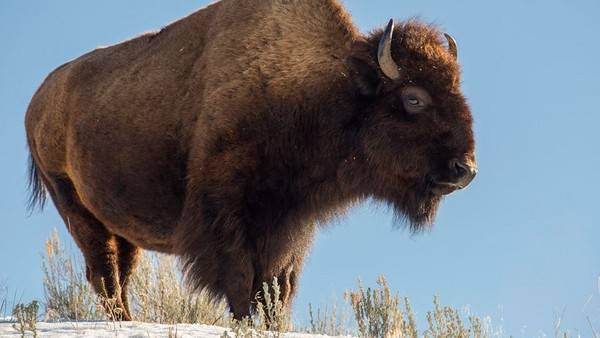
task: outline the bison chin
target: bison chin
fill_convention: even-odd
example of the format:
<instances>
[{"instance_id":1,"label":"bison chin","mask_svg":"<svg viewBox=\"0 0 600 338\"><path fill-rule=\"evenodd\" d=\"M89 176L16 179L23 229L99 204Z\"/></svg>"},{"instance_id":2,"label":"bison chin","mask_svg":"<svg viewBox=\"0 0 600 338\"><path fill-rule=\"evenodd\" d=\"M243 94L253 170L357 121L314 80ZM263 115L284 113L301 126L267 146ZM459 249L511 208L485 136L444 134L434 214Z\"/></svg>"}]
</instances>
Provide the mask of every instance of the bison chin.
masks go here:
<instances>
[{"instance_id":1,"label":"bison chin","mask_svg":"<svg viewBox=\"0 0 600 338\"><path fill-rule=\"evenodd\" d=\"M395 226L399 227L408 224L412 232L418 232L428 228L434 221L438 208L443 196L438 194L434 194L427 183L419 184L401 193L397 196L388 200L394 211Z\"/></svg>"}]
</instances>

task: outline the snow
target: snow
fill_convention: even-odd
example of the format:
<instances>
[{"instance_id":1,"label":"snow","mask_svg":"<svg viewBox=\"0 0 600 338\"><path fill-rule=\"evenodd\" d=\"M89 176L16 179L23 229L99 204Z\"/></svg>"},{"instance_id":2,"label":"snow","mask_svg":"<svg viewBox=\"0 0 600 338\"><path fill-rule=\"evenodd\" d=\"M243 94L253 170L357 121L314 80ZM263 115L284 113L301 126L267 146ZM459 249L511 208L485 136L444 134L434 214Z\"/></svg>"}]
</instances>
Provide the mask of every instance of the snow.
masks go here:
<instances>
[{"instance_id":1,"label":"snow","mask_svg":"<svg viewBox=\"0 0 600 338\"><path fill-rule=\"evenodd\" d=\"M203 325L182 324L172 325L143 323L137 322L66 322L54 323L38 322L36 327L39 337L147 337L169 337L169 336L181 338L188 337L197 337L218 338L222 336L226 329L220 327ZM13 327L13 323L0 321L0 337L21 337L20 333ZM283 337L292 338L326 337L328 336L306 334L288 333ZM31 337L31 332L26 336ZM235 336L230 333L229 337Z\"/></svg>"}]
</instances>

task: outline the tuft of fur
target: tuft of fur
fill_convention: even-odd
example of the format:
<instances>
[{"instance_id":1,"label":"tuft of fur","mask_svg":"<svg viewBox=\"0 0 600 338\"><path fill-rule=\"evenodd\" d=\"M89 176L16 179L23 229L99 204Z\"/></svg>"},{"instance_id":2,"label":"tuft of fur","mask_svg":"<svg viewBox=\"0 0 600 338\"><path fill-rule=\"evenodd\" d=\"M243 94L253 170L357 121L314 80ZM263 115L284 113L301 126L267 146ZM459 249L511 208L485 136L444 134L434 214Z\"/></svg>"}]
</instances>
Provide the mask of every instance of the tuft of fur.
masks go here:
<instances>
[{"instance_id":1,"label":"tuft of fur","mask_svg":"<svg viewBox=\"0 0 600 338\"><path fill-rule=\"evenodd\" d=\"M27 204L27 210L31 213L35 211L36 209L43 210L47 199L47 193L38 168L32 156L30 154L28 161L28 186L29 196Z\"/></svg>"}]
</instances>

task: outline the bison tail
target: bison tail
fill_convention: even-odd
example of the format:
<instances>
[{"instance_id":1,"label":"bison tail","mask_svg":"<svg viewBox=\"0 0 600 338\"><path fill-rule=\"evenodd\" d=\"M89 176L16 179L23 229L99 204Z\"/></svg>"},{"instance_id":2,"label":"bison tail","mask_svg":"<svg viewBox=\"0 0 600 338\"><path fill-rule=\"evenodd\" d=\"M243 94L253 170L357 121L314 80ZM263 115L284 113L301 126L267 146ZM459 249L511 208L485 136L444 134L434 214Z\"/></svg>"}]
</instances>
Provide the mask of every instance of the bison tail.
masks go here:
<instances>
[{"instance_id":1,"label":"bison tail","mask_svg":"<svg viewBox=\"0 0 600 338\"><path fill-rule=\"evenodd\" d=\"M46 202L47 197L47 193L46 188L42 180L39 169L33 158L30 153L29 159L28 174L28 186L29 196L27 204L27 209L31 214L37 207L39 210L43 210Z\"/></svg>"}]
</instances>

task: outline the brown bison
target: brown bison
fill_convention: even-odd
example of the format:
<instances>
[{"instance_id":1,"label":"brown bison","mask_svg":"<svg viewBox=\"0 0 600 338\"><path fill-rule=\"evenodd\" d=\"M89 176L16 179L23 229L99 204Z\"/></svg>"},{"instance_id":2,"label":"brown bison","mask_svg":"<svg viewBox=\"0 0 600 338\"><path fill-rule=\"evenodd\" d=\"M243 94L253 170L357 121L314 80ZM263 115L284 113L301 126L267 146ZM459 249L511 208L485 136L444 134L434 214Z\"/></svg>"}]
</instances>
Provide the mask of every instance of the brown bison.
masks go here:
<instances>
[{"instance_id":1,"label":"brown bison","mask_svg":"<svg viewBox=\"0 0 600 338\"><path fill-rule=\"evenodd\" d=\"M297 287L298 276L318 226L353 203L370 197L389 204L416 230L433 221L441 197L468 185L476 173L471 113L461 92L456 43L433 27L413 20L362 36L338 0L222 0L160 30L110 47L95 50L52 71L33 98L26 114L27 138L31 153L30 182L32 193L31 206L43 205L47 191L84 256L87 278L97 293L117 300L130 320L126 295L129 278L141 248L180 255L188 283L196 290L208 289L216 296L225 296L236 319L251 314L253 299L263 282L279 278L283 302L288 305Z\"/></svg>"}]
</instances>

